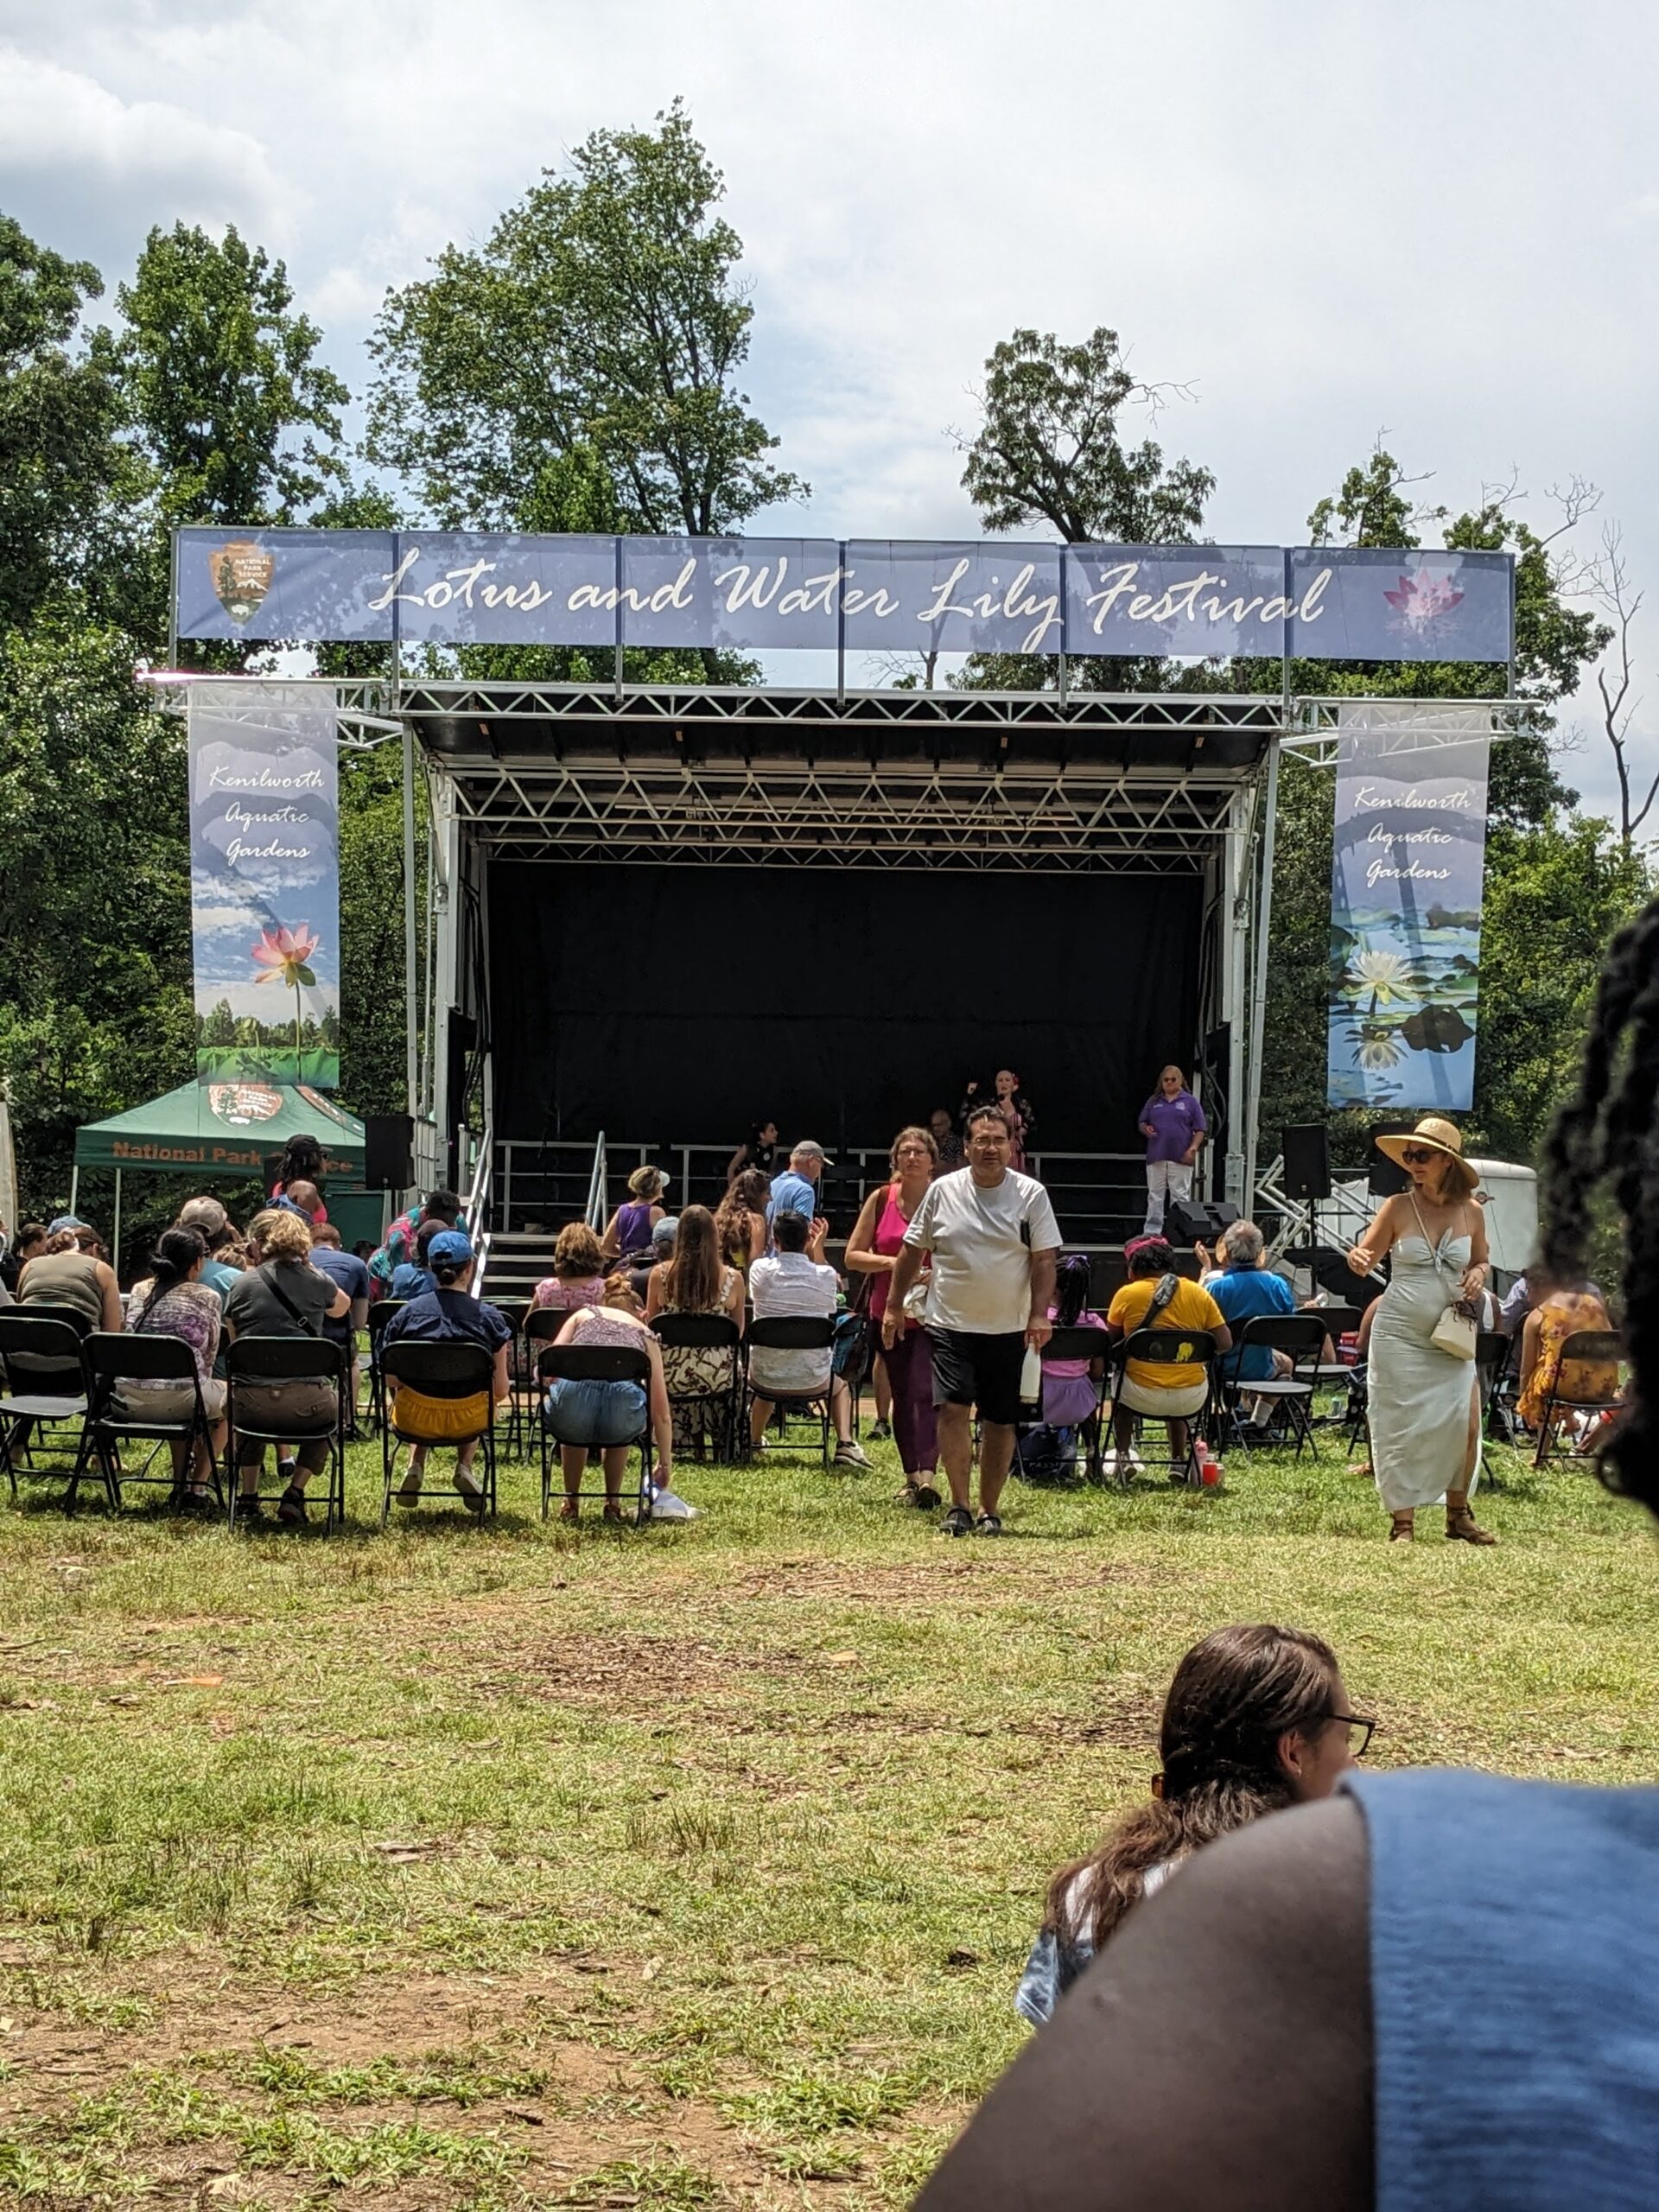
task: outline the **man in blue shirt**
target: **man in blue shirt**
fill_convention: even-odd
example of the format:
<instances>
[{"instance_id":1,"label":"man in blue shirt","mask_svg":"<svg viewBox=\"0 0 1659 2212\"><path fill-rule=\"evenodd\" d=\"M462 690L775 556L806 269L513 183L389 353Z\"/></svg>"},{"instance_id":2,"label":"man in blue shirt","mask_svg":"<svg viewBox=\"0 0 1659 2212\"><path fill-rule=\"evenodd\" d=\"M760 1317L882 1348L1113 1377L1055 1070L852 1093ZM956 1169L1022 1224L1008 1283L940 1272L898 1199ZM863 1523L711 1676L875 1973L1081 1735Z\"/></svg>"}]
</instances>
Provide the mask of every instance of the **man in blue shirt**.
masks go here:
<instances>
[{"instance_id":1,"label":"man in blue shirt","mask_svg":"<svg viewBox=\"0 0 1659 2212\"><path fill-rule=\"evenodd\" d=\"M336 1320L325 1318L320 1325L324 1338L340 1344L345 1351L352 1376L353 1426L354 1429L359 1362L357 1350L358 1332L366 1327L370 1294L370 1281L366 1264L358 1256L343 1249L339 1230L331 1223L313 1225L311 1265L345 1291L351 1302L349 1313Z\"/></svg>"},{"instance_id":2,"label":"man in blue shirt","mask_svg":"<svg viewBox=\"0 0 1659 2212\"><path fill-rule=\"evenodd\" d=\"M824 1166L831 1163L817 1141L802 1140L792 1147L788 1169L772 1181L766 1214L769 1230L778 1214L788 1211L803 1215L809 1224L820 1215L818 1184Z\"/></svg>"},{"instance_id":3,"label":"man in blue shirt","mask_svg":"<svg viewBox=\"0 0 1659 2212\"><path fill-rule=\"evenodd\" d=\"M1195 1247L1203 1271L1200 1281L1220 1308L1233 1333L1236 1348L1223 1362L1227 1381L1265 1381L1290 1371L1289 1357L1262 1345L1240 1346L1245 1324L1252 1318L1294 1314L1296 1303L1293 1287L1286 1279L1264 1266L1265 1240L1257 1224L1240 1220L1224 1231L1217 1249L1217 1267L1211 1268L1210 1251L1201 1243Z\"/></svg>"}]
</instances>

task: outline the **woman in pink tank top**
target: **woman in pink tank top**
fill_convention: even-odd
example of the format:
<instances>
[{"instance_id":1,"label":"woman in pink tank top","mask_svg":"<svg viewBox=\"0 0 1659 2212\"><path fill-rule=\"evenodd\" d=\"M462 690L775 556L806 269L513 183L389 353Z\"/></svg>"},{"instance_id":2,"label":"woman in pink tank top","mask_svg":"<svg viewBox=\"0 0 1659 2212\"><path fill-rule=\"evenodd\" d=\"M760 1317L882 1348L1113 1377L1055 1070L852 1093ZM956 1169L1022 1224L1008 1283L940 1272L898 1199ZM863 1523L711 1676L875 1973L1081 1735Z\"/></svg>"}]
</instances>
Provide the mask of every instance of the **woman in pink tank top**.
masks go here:
<instances>
[{"instance_id":1,"label":"woman in pink tank top","mask_svg":"<svg viewBox=\"0 0 1659 2212\"><path fill-rule=\"evenodd\" d=\"M849 1241L844 1261L849 1271L871 1276L868 1319L878 1331L886 1309L891 1274L912 1216L931 1184L938 1157L937 1143L930 1131L912 1125L899 1131L889 1152L893 1179L868 1194ZM932 1478L938 1465L937 1419L931 1396L931 1345L921 1325L902 1319L893 1346L880 1355L885 1360L893 1395L893 1427L906 1481L897 1502L931 1510L941 1502Z\"/></svg>"}]
</instances>

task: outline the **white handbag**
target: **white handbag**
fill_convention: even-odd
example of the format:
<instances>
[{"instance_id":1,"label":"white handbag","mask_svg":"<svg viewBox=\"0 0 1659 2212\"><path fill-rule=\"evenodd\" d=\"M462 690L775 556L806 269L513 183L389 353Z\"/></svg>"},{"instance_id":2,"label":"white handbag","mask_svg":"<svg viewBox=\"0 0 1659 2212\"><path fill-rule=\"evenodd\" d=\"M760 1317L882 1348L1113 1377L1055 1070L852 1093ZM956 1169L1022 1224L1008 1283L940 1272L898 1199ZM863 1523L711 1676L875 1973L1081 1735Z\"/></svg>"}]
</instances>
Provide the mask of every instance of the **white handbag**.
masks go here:
<instances>
[{"instance_id":1,"label":"white handbag","mask_svg":"<svg viewBox=\"0 0 1659 2212\"><path fill-rule=\"evenodd\" d=\"M1460 1285L1459 1299L1448 1301L1430 1335L1430 1343L1444 1352L1462 1361L1474 1361L1477 1346L1477 1326L1474 1318L1463 1309ZM1428 1237L1414 1195L1411 1201L1424 1242L1440 1268L1437 1248Z\"/></svg>"}]
</instances>

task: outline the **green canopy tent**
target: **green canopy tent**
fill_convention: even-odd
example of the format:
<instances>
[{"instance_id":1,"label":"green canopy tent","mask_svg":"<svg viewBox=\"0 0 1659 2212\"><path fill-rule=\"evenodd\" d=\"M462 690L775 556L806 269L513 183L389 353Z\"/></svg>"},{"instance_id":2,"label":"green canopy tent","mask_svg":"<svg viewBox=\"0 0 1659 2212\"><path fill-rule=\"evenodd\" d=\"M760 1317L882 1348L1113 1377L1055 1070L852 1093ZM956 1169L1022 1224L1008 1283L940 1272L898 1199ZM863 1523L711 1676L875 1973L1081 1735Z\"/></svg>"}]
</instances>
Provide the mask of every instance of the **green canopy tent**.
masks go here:
<instances>
[{"instance_id":1,"label":"green canopy tent","mask_svg":"<svg viewBox=\"0 0 1659 2212\"><path fill-rule=\"evenodd\" d=\"M70 1211L75 1210L82 1166L116 1171L112 1248L118 1251L123 1170L188 1175L200 1184L260 1173L266 1159L283 1149L291 1136L304 1134L316 1138L324 1155L323 1176L361 1187L365 1159L363 1122L308 1085L230 1082L200 1084L192 1081L146 1104L81 1128L76 1135Z\"/></svg>"}]
</instances>

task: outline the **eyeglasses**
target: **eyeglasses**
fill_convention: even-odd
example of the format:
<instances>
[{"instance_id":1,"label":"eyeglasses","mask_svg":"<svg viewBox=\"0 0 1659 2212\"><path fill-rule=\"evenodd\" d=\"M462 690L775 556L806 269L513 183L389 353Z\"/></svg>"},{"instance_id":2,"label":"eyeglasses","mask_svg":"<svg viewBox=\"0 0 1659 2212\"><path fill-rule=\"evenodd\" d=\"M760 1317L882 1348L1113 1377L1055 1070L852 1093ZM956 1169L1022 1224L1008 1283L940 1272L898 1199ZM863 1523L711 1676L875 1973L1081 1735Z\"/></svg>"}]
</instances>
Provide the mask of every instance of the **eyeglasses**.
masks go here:
<instances>
[{"instance_id":1,"label":"eyeglasses","mask_svg":"<svg viewBox=\"0 0 1659 2212\"><path fill-rule=\"evenodd\" d=\"M1432 1149L1421 1147L1407 1147L1402 1148L1401 1158L1403 1163L1408 1165L1418 1165L1428 1163L1435 1155Z\"/></svg>"},{"instance_id":2,"label":"eyeglasses","mask_svg":"<svg viewBox=\"0 0 1659 2212\"><path fill-rule=\"evenodd\" d=\"M1357 1760L1363 1757L1378 1723L1375 1718L1351 1713L1328 1712L1323 1716L1327 1721L1345 1723L1348 1732L1348 1749L1351 1756ZM1356 1730L1360 1731L1357 1744L1355 1740Z\"/></svg>"}]
</instances>

